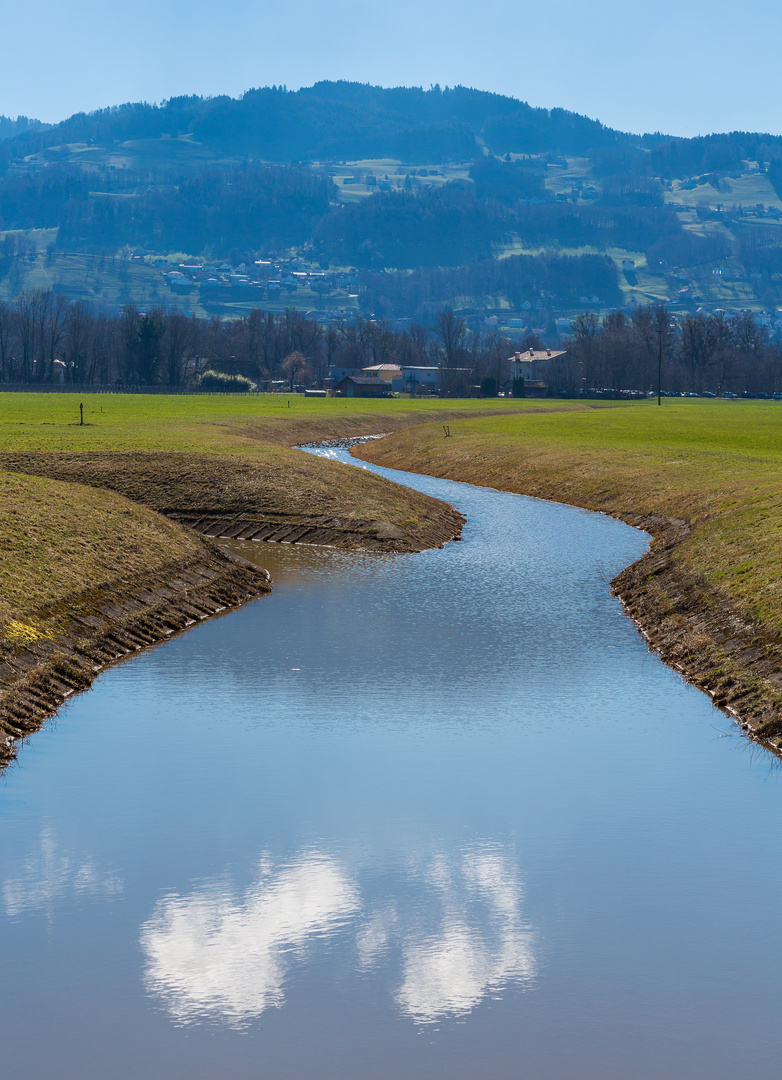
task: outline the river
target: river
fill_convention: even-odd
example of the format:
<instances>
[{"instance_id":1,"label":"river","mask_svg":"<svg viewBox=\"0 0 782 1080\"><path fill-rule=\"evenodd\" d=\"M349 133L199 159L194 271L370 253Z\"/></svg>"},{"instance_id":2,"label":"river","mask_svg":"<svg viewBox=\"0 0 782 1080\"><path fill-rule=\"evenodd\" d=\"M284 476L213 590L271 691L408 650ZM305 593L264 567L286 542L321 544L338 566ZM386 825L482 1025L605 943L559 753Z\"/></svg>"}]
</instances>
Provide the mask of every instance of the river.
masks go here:
<instances>
[{"instance_id":1,"label":"river","mask_svg":"<svg viewBox=\"0 0 782 1080\"><path fill-rule=\"evenodd\" d=\"M467 517L463 541L420 555L355 554L311 547L244 545L275 576L273 595L208 622L108 670L27 744L0 784L0 911L3 1074L33 1080L475 1080L482 1077L545 1080L777 1080L782 1042L778 1021L782 957L776 933L782 895L781 773L773 759L747 742L709 700L653 657L609 590L609 579L646 550L646 536L610 518L551 503L372 467L376 471L455 504Z\"/></svg>"}]
</instances>

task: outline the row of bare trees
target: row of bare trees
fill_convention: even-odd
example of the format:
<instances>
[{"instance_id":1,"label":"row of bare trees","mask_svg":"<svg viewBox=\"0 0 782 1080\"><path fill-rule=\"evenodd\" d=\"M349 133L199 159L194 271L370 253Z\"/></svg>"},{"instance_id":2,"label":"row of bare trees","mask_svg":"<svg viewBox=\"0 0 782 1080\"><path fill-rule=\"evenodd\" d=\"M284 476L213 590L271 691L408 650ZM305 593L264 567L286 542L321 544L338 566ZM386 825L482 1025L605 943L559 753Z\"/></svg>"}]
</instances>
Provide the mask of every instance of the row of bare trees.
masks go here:
<instances>
[{"instance_id":1,"label":"row of bare trees","mask_svg":"<svg viewBox=\"0 0 782 1080\"><path fill-rule=\"evenodd\" d=\"M600 319L593 313L580 314L574 321L566 359L560 364L557 374L558 384L571 390L582 388L608 388L620 390L651 390L657 388L658 372L662 367L662 388L675 392L697 392L773 393L782 391L782 348L751 312L687 313L675 319L662 303L636 307L629 315L619 311Z\"/></svg>"},{"instance_id":2,"label":"row of bare trees","mask_svg":"<svg viewBox=\"0 0 782 1080\"><path fill-rule=\"evenodd\" d=\"M104 385L185 387L207 368L248 377L260 387L281 380L293 384L322 385L331 366L353 370L386 362L407 365L441 365L446 371L445 386L453 393L464 393L487 377L499 383L507 380L507 359L515 345L497 334L482 335L469 332L465 321L450 310L441 311L432 328L418 324L396 331L384 321L360 317L342 319L325 326L297 310L274 313L255 309L239 320L200 319L160 307L144 312L129 304L117 315L101 313L88 305L45 290L33 289L22 291L13 303L0 301L0 383Z\"/></svg>"},{"instance_id":3,"label":"row of bare trees","mask_svg":"<svg viewBox=\"0 0 782 1080\"><path fill-rule=\"evenodd\" d=\"M447 308L439 313L431 327L413 324L400 331L383 321L358 316L325 325L297 310L274 313L256 309L238 320L200 319L160 307L144 313L130 304L118 314L108 314L44 289L23 290L14 302L0 302L0 383L186 387L206 368L246 376L262 388L277 382L322 386L330 367L357 369L388 362L407 366L441 366L443 391L454 395L500 387L509 379L508 358L517 348L542 347L534 336L515 342L499 334L471 332L463 318ZM672 391L782 392L782 349L751 313L688 314L674 319L663 304L610 313L602 320L592 312L576 317L566 352L549 382L556 389L604 388L642 390L656 388L660 356L663 360L663 386Z\"/></svg>"}]
</instances>

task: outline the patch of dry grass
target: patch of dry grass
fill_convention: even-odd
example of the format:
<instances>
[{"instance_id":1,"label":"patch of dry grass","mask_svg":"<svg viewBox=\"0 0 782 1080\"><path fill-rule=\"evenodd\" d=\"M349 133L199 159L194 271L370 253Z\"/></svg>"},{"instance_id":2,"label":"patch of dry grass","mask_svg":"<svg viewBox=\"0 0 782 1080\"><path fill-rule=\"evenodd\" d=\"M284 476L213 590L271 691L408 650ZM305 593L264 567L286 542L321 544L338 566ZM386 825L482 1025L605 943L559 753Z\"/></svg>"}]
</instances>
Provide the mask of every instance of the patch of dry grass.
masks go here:
<instances>
[{"instance_id":1,"label":"patch of dry grass","mask_svg":"<svg viewBox=\"0 0 782 1080\"><path fill-rule=\"evenodd\" d=\"M5 634L25 645L37 632L28 619L30 613L72 595L103 586L119 578L149 571L178 559L198 558L203 552L203 540L182 527L111 492L100 492L81 485L0 472L0 497L4 511L0 518L0 625L5 624Z\"/></svg>"}]
</instances>

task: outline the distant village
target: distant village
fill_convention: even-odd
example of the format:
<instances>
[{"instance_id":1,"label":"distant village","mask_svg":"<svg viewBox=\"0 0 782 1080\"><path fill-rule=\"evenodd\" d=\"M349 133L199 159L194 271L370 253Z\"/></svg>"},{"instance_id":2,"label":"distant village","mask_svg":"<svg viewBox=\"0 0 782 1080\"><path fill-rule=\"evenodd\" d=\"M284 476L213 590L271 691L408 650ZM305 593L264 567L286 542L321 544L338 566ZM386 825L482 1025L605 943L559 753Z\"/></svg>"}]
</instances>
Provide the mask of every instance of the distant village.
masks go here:
<instances>
[{"instance_id":1,"label":"distant village","mask_svg":"<svg viewBox=\"0 0 782 1080\"><path fill-rule=\"evenodd\" d=\"M172 263L167 255L135 248L131 260L158 269L173 294L191 297L208 313L221 314L232 304L276 306L299 293L313 294L320 299L330 298L334 303L306 313L322 323L355 316L363 272L354 267L330 271L308 262L306 257L294 255L278 259L259 259L249 264L241 262L235 265L227 261ZM466 310L460 312L471 329L509 333L530 332L555 341L572 333L573 316L552 317L541 298L522 301L516 311ZM689 310L698 316L719 315L727 310L719 305L702 303L688 272L675 267L670 272L673 296L668 306L675 310ZM768 328L772 337L782 340L782 309L763 311L746 308L758 324ZM717 265L711 269L711 277L727 282L744 282L748 277L729 265ZM604 300L596 295L582 295L577 299L580 310L600 312L605 309ZM628 282L634 282L637 268L634 259L624 258L618 263ZM746 211L759 214L766 211L759 205ZM631 298L626 305L631 311L639 302Z\"/></svg>"},{"instance_id":2,"label":"distant village","mask_svg":"<svg viewBox=\"0 0 782 1080\"><path fill-rule=\"evenodd\" d=\"M469 382L473 375L473 369L438 365L420 366L385 363L354 369L330 367L322 390L304 390L309 395L332 393L348 397L387 397L397 393L418 395L447 393L455 383L463 384ZM549 395L554 374L567 354L567 350L531 349L524 352L517 351L507 359L508 379L492 381L492 389L501 395L516 396L544 397Z\"/></svg>"}]
</instances>

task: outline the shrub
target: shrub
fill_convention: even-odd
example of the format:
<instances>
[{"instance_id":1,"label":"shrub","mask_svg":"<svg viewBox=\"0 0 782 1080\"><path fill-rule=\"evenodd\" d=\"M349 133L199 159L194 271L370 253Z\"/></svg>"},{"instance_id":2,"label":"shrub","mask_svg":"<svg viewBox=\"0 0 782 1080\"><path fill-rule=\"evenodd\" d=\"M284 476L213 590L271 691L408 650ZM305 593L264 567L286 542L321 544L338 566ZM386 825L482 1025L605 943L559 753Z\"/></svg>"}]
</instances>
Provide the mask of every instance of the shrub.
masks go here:
<instances>
[{"instance_id":1,"label":"shrub","mask_svg":"<svg viewBox=\"0 0 782 1080\"><path fill-rule=\"evenodd\" d=\"M202 390L217 392L247 393L255 390L255 384L247 377L240 375L232 375L212 370L207 370L200 375L197 380L197 387Z\"/></svg>"}]
</instances>

